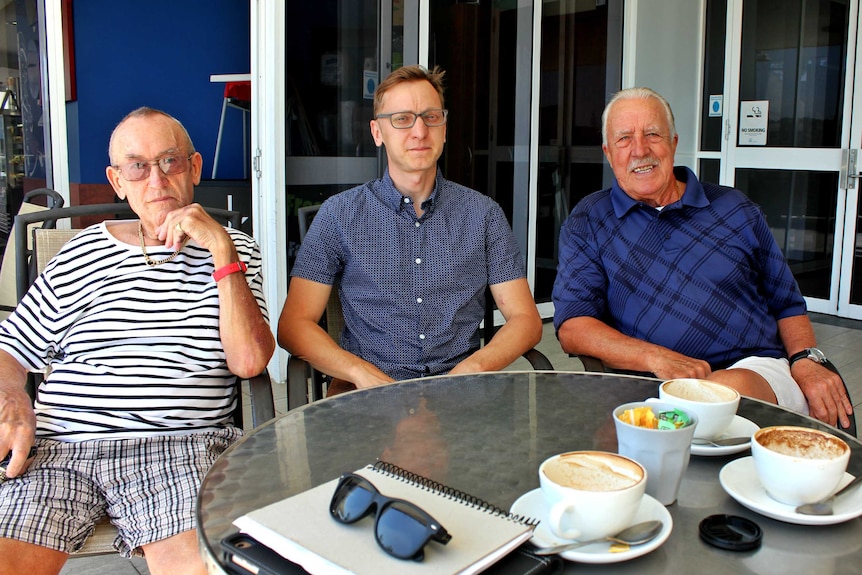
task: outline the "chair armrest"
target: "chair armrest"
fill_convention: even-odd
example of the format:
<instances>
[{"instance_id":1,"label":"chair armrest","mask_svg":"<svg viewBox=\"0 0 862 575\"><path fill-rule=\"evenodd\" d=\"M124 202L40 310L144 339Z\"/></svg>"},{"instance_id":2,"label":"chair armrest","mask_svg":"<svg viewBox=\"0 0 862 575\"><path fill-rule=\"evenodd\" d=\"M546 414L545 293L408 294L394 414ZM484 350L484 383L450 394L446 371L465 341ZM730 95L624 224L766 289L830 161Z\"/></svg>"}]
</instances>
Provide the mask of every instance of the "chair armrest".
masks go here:
<instances>
[{"instance_id":1,"label":"chair armrest","mask_svg":"<svg viewBox=\"0 0 862 575\"><path fill-rule=\"evenodd\" d=\"M248 379L251 402L252 427L257 427L275 417L274 399L273 398L271 382L268 372L265 368L262 373Z\"/></svg>"},{"instance_id":2,"label":"chair armrest","mask_svg":"<svg viewBox=\"0 0 862 575\"><path fill-rule=\"evenodd\" d=\"M836 366L830 361L826 359L826 362L822 365L840 377L843 384L848 398L852 405L852 399L850 396L849 390L843 377L839 372ZM841 428L840 425L836 427L841 430L857 438L857 427L855 417L855 412L848 417L850 424L847 428Z\"/></svg>"},{"instance_id":3,"label":"chair armrest","mask_svg":"<svg viewBox=\"0 0 862 575\"><path fill-rule=\"evenodd\" d=\"M291 354L288 360L287 371L287 406L288 410L304 405L308 403L308 380L312 376L309 364L304 360L296 356Z\"/></svg>"},{"instance_id":4,"label":"chair armrest","mask_svg":"<svg viewBox=\"0 0 862 575\"><path fill-rule=\"evenodd\" d=\"M534 370L547 370L551 371L554 369L551 363L546 356L534 348L532 348L524 353L523 357L529 361Z\"/></svg>"},{"instance_id":5,"label":"chair armrest","mask_svg":"<svg viewBox=\"0 0 862 575\"><path fill-rule=\"evenodd\" d=\"M591 372L605 372L605 368L603 362L599 359L595 357L590 356L570 354L570 357L575 357L579 359L582 363L586 371Z\"/></svg>"}]
</instances>

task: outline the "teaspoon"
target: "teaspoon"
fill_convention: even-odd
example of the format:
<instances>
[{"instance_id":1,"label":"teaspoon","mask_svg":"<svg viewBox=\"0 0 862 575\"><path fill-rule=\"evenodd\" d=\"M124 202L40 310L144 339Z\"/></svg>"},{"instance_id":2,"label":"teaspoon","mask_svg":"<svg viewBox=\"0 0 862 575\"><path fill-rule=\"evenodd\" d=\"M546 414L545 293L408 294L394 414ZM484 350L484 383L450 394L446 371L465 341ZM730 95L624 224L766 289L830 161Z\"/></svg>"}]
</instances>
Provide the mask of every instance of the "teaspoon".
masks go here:
<instances>
[{"instance_id":1,"label":"teaspoon","mask_svg":"<svg viewBox=\"0 0 862 575\"><path fill-rule=\"evenodd\" d=\"M692 440L692 444L697 445L711 445L716 447L720 447L740 445L750 442L751 438L749 435L744 437L736 437L720 438L713 440L702 439L696 438Z\"/></svg>"},{"instance_id":2,"label":"teaspoon","mask_svg":"<svg viewBox=\"0 0 862 575\"><path fill-rule=\"evenodd\" d=\"M591 544L607 541L631 545L636 545L645 543L655 538L663 528L663 522L656 520L652 520L633 525L612 536L548 547L539 548L533 552L537 555L548 555L557 554Z\"/></svg>"},{"instance_id":3,"label":"teaspoon","mask_svg":"<svg viewBox=\"0 0 862 575\"><path fill-rule=\"evenodd\" d=\"M833 503L835 498L858 485L862 480L862 474L855 476L855 478L841 489L829 497L824 500L817 502L798 506L795 511L798 513L808 515L833 515Z\"/></svg>"}]
</instances>

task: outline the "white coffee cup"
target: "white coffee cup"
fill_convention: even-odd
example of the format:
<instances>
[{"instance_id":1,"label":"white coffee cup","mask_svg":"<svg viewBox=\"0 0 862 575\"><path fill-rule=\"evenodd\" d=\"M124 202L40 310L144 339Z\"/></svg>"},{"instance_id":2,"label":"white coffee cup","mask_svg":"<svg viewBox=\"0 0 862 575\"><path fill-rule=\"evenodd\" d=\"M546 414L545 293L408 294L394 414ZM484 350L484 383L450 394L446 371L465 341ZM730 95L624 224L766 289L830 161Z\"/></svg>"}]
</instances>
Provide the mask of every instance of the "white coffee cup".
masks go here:
<instances>
[{"instance_id":1,"label":"white coffee cup","mask_svg":"<svg viewBox=\"0 0 862 575\"><path fill-rule=\"evenodd\" d=\"M540 485L549 510L548 517L544 520L554 534L561 538L582 540L605 537L616 533L630 525L641 503L646 488L646 469L634 460L614 453L597 451L574 451L550 457L541 464L539 470Z\"/></svg>"},{"instance_id":2,"label":"white coffee cup","mask_svg":"<svg viewBox=\"0 0 862 575\"><path fill-rule=\"evenodd\" d=\"M694 433L694 439L714 439L720 436L732 423L736 414L741 395L733 388L711 381L689 378L670 380L663 382L659 388L659 398L663 401L680 407L696 416L698 421Z\"/></svg>"},{"instance_id":3,"label":"white coffee cup","mask_svg":"<svg viewBox=\"0 0 862 575\"><path fill-rule=\"evenodd\" d=\"M774 426L763 428L754 433L751 447L756 473L767 493L775 500L793 506L815 502L827 497L835 491L845 473L851 451L846 442L831 434L820 430L791 426Z\"/></svg>"}]
</instances>

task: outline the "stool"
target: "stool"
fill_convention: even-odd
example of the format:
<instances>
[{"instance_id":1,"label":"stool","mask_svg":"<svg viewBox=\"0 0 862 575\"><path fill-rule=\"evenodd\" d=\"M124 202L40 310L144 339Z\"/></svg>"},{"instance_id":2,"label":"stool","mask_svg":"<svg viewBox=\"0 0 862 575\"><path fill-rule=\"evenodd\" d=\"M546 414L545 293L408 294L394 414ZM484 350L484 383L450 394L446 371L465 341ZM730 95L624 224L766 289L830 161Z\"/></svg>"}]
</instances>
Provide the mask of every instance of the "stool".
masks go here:
<instances>
[{"instance_id":1,"label":"stool","mask_svg":"<svg viewBox=\"0 0 862 575\"><path fill-rule=\"evenodd\" d=\"M230 107L241 110L243 114L243 178L247 180L247 133L246 114L250 114L251 104L251 81L241 81L239 82L226 82L225 87L224 96L213 164L212 179L216 179L216 174L218 163L223 131L223 127L227 109Z\"/></svg>"}]
</instances>

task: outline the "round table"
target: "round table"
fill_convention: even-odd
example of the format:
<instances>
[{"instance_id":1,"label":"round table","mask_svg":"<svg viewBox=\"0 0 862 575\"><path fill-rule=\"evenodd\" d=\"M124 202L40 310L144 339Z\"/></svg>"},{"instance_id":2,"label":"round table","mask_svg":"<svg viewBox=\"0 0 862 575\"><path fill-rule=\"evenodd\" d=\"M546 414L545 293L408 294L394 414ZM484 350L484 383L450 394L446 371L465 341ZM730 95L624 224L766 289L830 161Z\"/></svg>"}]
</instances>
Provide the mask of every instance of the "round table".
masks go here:
<instances>
[{"instance_id":1,"label":"round table","mask_svg":"<svg viewBox=\"0 0 862 575\"><path fill-rule=\"evenodd\" d=\"M610 412L620 404L657 396L659 380L614 374L531 371L431 377L336 396L298 408L251 431L219 457L202 483L197 505L200 546L211 573L221 573L219 540L236 530L231 521L244 514L382 459L508 509L518 497L538 487L537 467L545 458L560 452L588 449L616 452L616 434ZM803 526L771 519L741 506L722 489L718 477L722 466L737 458L751 455L746 452L715 457L692 455L676 504L667 507L673 519L673 531L665 543L647 555L611 566L566 562L566 573L665 573L669 572L806 573L847 573L862 570L862 522L859 518L835 525ZM737 553L712 547L699 539L698 524L712 514L735 514L754 520L764 531L761 548ZM862 473L862 443L807 416L743 397L737 414L759 425L797 425L825 429L845 439L853 448L848 473Z\"/></svg>"}]
</instances>

